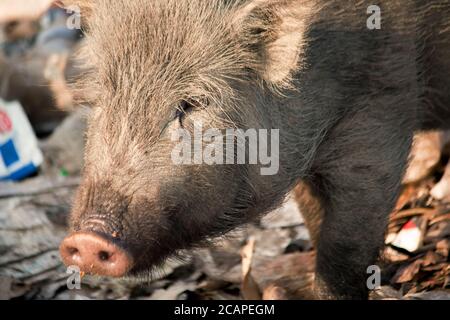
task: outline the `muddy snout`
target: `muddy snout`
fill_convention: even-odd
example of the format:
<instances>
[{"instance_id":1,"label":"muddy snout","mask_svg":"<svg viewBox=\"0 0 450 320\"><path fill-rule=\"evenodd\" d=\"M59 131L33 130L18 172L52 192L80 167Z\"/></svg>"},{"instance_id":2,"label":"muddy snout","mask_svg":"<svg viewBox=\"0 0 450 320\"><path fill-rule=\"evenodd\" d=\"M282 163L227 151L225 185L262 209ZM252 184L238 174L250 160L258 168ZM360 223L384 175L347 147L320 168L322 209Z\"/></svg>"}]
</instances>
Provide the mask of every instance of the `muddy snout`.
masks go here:
<instances>
[{"instance_id":1,"label":"muddy snout","mask_svg":"<svg viewBox=\"0 0 450 320\"><path fill-rule=\"evenodd\" d=\"M60 254L63 261L66 266L78 266L81 272L89 274L114 277L121 277L126 275L133 267L133 260L127 252L106 238L96 233L84 232L77 232L70 235L64 239L60 246Z\"/></svg>"}]
</instances>

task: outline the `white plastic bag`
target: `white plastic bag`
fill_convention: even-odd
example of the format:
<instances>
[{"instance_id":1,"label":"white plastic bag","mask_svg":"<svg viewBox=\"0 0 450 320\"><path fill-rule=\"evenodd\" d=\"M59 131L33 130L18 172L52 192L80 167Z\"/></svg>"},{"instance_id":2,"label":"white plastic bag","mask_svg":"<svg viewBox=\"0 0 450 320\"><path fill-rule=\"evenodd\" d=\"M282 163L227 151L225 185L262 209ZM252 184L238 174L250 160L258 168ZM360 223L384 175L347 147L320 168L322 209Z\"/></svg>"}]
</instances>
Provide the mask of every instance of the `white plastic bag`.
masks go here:
<instances>
[{"instance_id":1,"label":"white plastic bag","mask_svg":"<svg viewBox=\"0 0 450 320\"><path fill-rule=\"evenodd\" d=\"M17 181L27 177L36 172L38 168L43 162L43 156L38 146L38 142L26 115L21 105L17 102L6 102L0 99L0 180L10 180Z\"/></svg>"}]
</instances>

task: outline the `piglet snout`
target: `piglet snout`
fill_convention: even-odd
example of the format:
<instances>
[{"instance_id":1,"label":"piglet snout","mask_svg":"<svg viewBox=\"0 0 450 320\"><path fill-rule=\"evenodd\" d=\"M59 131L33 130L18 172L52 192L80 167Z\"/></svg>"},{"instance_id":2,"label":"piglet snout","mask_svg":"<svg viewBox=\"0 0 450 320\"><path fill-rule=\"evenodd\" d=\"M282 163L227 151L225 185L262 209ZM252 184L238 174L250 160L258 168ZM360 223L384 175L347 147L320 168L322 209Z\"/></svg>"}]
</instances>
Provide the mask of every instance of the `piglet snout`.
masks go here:
<instances>
[{"instance_id":1,"label":"piglet snout","mask_svg":"<svg viewBox=\"0 0 450 320\"><path fill-rule=\"evenodd\" d=\"M126 251L100 235L93 233L77 232L64 239L60 247L60 254L66 266L78 266L81 272L104 276L117 277L121 277L127 274L131 269L133 265L132 259Z\"/></svg>"}]
</instances>

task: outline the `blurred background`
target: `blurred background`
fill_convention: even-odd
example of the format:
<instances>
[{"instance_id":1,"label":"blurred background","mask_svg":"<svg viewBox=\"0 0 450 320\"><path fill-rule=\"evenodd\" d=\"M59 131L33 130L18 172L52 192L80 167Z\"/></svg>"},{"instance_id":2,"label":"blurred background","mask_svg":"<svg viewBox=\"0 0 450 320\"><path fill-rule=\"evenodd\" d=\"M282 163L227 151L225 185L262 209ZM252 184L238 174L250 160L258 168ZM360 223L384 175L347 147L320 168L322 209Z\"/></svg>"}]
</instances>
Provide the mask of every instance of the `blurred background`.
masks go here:
<instances>
[{"instance_id":1,"label":"blurred background","mask_svg":"<svg viewBox=\"0 0 450 320\"><path fill-rule=\"evenodd\" d=\"M72 280L60 260L58 252L59 243L65 235L72 198L79 182L83 160L85 120L89 109L75 104L75 98L70 90L70 81L82 71L77 67L76 52L83 42L83 30L73 27L74 12L63 9L56 0L0 0L0 299L270 299L311 298L309 287L313 278L314 252L301 216L293 200L288 197L284 206L258 223L237 231L225 239L220 239L214 247L187 254L184 260L170 261L150 279L133 279L115 280L86 276L82 277L80 289L69 286ZM406 175L402 194L392 215L386 237L386 246L379 263L381 270L381 285L372 293L372 299L450 299L450 271L449 258L450 236L450 134L443 131L417 135L411 158L411 165Z\"/></svg>"}]
</instances>

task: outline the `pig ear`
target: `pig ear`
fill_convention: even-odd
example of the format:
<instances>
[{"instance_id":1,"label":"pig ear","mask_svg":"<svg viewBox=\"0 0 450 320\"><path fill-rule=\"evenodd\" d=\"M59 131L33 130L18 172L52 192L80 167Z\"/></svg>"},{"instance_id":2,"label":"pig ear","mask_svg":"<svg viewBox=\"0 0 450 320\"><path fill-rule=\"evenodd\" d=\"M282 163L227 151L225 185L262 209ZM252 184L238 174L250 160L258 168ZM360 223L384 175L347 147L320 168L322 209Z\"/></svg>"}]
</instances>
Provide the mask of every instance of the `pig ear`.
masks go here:
<instances>
[{"instance_id":1,"label":"pig ear","mask_svg":"<svg viewBox=\"0 0 450 320\"><path fill-rule=\"evenodd\" d=\"M284 87L289 86L294 73L301 65L303 48L305 43L305 36L313 10L311 5L311 1L287 0L252 0L242 8L238 8L234 17L234 22L240 33L244 35L245 44L257 57L255 63L258 72L263 80L269 84L278 87Z\"/></svg>"}]
</instances>

